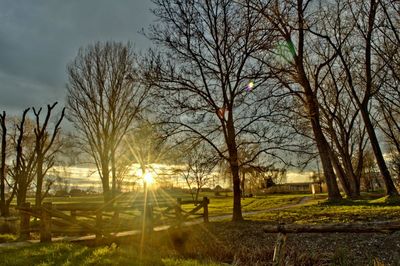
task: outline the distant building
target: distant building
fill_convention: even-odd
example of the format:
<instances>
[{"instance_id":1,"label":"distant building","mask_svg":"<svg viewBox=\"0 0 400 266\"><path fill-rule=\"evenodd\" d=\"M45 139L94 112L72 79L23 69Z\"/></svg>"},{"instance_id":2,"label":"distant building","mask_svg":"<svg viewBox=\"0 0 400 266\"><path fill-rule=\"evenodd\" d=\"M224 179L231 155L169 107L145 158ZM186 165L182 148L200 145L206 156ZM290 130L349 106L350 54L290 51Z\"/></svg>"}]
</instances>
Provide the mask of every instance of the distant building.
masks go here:
<instances>
[{"instance_id":1,"label":"distant building","mask_svg":"<svg viewBox=\"0 0 400 266\"><path fill-rule=\"evenodd\" d=\"M326 192L326 186L325 184L321 184L317 182L300 182L296 183L292 183L278 184L268 188L266 191L268 193L312 193L313 191L313 186L314 188L314 192L317 193L321 193Z\"/></svg>"}]
</instances>

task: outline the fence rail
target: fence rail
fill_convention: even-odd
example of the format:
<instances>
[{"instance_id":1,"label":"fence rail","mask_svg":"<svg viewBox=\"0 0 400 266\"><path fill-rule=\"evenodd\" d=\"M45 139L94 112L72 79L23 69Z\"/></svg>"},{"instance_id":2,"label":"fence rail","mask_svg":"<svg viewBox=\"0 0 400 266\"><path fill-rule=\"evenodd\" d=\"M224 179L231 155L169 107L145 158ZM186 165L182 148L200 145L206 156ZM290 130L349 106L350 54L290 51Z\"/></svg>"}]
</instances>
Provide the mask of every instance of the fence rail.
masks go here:
<instances>
[{"instance_id":1,"label":"fence rail","mask_svg":"<svg viewBox=\"0 0 400 266\"><path fill-rule=\"evenodd\" d=\"M180 225L191 216L198 215L202 216L204 222L208 222L208 209L209 199L205 196L201 202L188 201L178 198L175 203L173 201L157 202L148 202L122 203L120 202L111 204L89 203L73 203L61 204L43 203L41 207L30 206L30 203L26 203L18 208L21 217L20 222L20 239L29 239L32 232L40 232L40 242L51 242L52 234L91 233L96 234L96 239L109 238L113 237L112 233L120 232L118 224L122 223L121 215L130 216L141 222L143 226L141 228L147 232L153 231L155 225L160 222L169 223L169 225ZM193 209L189 210L182 209L182 205L188 204L198 204ZM31 226L31 217L39 219L39 226ZM203 213L199 213L202 208ZM105 221L109 222L106 225ZM106 226L110 224L113 226Z\"/></svg>"}]
</instances>

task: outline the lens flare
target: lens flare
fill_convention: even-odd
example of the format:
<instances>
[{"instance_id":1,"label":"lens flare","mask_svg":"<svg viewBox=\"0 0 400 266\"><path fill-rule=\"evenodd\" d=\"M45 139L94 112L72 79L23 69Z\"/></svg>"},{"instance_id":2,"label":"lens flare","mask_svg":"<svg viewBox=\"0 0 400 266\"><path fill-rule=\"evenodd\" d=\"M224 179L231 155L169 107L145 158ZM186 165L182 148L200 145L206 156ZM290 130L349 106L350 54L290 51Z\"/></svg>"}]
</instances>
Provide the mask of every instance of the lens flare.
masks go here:
<instances>
[{"instance_id":1,"label":"lens flare","mask_svg":"<svg viewBox=\"0 0 400 266\"><path fill-rule=\"evenodd\" d=\"M150 172L146 172L143 177L144 181L149 185L152 185L154 182L155 181L152 174Z\"/></svg>"},{"instance_id":2,"label":"lens flare","mask_svg":"<svg viewBox=\"0 0 400 266\"><path fill-rule=\"evenodd\" d=\"M248 92L252 90L254 86L254 82L253 81L249 82L249 83L246 88L246 89Z\"/></svg>"}]
</instances>

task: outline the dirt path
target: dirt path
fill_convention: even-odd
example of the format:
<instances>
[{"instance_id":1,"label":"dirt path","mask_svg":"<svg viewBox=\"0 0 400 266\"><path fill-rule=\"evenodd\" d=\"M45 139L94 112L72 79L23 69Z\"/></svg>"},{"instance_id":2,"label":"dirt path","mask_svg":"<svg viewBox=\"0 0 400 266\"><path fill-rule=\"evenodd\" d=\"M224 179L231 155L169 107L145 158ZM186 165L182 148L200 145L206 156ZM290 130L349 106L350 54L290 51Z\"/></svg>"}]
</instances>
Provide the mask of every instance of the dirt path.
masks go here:
<instances>
[{"instance_id":1,"label":"dirt path","mask_svg":"<svg viewBox=\"0 0 400 266\"><path fill-rule=\"evenodd\" d=\"M243 216L247 216L257 214L273 211L287 209L303 205L309 201L313 197L307 196L301 198L299 202L278 207L272 208L268 208L263 210L242 212ZM95 240L95 235L87 235L89 236L73 237L53 237L51 242L78 242L91 241ZM23 247L28 246L34 244L40 243L40 240L28 240L28 241L4 243L0 243L0 251L2 248ZM116 237L125 237L140 234L141 230L133 230L131 231L120 232L113 235ZM209 217L209 221L214 222L222 221L231 218L233 214L225 214L227 215L211 216ZM184 226L189 226L202 223L204 218L199 218L188 222L183 223ZM158 226L154 228L154 231L163 231L168 229L172 226L168 225Z\"/></svg>"}]
</instances>

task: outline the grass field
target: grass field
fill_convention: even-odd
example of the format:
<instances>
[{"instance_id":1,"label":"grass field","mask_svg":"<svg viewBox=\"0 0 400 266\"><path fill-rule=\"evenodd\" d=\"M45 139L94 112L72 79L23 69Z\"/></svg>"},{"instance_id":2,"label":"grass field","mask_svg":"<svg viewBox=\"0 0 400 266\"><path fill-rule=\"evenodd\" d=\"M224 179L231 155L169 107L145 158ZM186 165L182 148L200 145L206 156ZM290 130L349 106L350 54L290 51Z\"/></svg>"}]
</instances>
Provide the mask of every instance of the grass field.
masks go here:
<instances>
[{"instance_id":1,"label":"grass field","mask_svg":"<svg viewBox=\"0 0 400 266\"><path fill-rule=\"evenodd\" d=\"M176 265L189 266L193 265L202 266L213 266L222 265L221 263L202 260L179 258L161 254L155 250L148 252L141 259L138 249L132 245L127 245L120 247L114 244L108 246L94 247L89 247L76 244L64 243L55 243L53 244L39 244L34 246L21 248L9 248L0 252L0 265L8 265L12 266L27 265L39 265L43 266L48 265L60 266L62 265L66 266L85 265L150 265Z\"/></svg>"},{"instance_id":2,"label":"grass field","mask_svg":"<svg viewBox=\"0 0 400 266\"><path fill-rule=\"evenodd\" d=\"M288 209L279 210L256 214L247 217L245 218L257 221L266 221L274 223L308 223L315 224L343 222L378 221L385 220L398 219L400 216L400 205L398 201L385 202L384 198L379 199L367 197L365 199L353 200L349 200L345 199L338 202L334 202L332 203L320 198L311 200L304 205Z\"/></svg>"},{"instance_id":3,"label":"grass field","mask_svg":"<svg viewBox=\"0 0 400 266\"><path fill-rule=\"evenodd\" d=\"M336 202L327 202L325 194L314 198L310 195L300 194L288 194L284 195L269 195L243 199L242 204L246 222L237 224L225 221L189 227L181 230L174 229L155 233L140 246L141 240L135 237L123 243L91 247L68 243L42 244L21 248L0 248L0 265L233 265L267 265L271 262L276 235L262 233L262 225L273 223L320 223L388 220L400 218L400 205L398 201L367 194L358 200L343 200ZM289 237L288 248L288 259L292 265L388 265L400 260L394 251L400 243L400 239L397 235L389 236L382 234L327 234L323 235L313 234L300 234ZM216 197L210 193L203 193L201 197L206 196L210 198L209 212L211 216L230 214L232 210L232 196ZM102 202L102 197L82 197L80 198L51 198L52 202ZM191 195L177 194L167 194L163 192L159 199L174 201L177 196L189 200ZM0 235L0 242L16 241L14 235ZM285 209L276 209L288 205L295 205ZM125 199L132 200L132 195L127 194ZM139 195L135 200L141 199Z\"/></svg>"}]
</instances>

